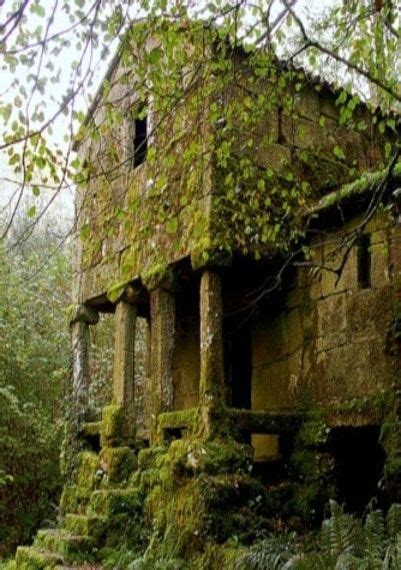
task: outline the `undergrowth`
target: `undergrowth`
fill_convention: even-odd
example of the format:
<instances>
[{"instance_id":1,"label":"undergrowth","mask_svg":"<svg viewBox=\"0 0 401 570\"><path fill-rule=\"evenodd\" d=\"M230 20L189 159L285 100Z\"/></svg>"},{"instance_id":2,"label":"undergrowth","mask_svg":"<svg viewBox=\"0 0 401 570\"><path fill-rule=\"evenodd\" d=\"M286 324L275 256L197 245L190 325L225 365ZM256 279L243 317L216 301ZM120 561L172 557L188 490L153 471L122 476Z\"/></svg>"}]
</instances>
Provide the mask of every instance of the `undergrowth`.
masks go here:
<instances>
[{"instance_id":1,"label":"undergrowth","mask_svg":"<svg viewBox=\"0 0 401 570\"><path fill-rule=\"evenodd\" d=\"M251 547L239 557L234 566L236 570L244 568L252 570L399 570L401 566L401 504L393 504L386 515L379 509L369 513L363 521L347 513L334 501L330 501L331 516L323 522L321 530L315 542L302 543L295 533L284 533L280 535L271 535Z\"/></svg>"}]
</instances>

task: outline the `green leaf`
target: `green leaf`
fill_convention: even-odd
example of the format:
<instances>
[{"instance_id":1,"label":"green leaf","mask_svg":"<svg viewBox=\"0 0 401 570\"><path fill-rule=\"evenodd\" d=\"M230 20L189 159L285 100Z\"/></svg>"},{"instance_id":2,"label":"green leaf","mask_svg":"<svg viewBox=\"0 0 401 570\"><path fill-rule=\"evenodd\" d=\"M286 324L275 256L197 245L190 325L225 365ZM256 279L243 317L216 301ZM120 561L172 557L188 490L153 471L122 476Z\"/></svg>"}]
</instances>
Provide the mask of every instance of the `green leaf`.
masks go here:
<instances>
[{"instance_id":1,"label":"green leaf","mask_svg":"<svg viewBox=\"0 0 401 570\"><path fill-rule=\"evenodd\" d=\"M31 5L31 11L32 13L37 15L40 17L44 17L46 12L45 13L45 8L38 2L37 2Z\"/></svg>"},{"instance_id":2,"label":"green leaf","mask_svg":"<svg viewBox=\"0 0 401 570\"><path fill-rule=\"evenodd\" d=\"M34 218L36 214L36 206L34 205L30 207L27 213L28 217L30 218Z\"/></svg>"},{"instance_id":3,"label":"green leaf","mask_svg":"<svg viewBox=\"0 0 401 570\"><path fill-rule=\"evenodd\" d=\"M345 159L345 155L344 152L340 146L336 145L333 149L333 153L338 159L343 160Z\"/></svg>"}]
</instances>

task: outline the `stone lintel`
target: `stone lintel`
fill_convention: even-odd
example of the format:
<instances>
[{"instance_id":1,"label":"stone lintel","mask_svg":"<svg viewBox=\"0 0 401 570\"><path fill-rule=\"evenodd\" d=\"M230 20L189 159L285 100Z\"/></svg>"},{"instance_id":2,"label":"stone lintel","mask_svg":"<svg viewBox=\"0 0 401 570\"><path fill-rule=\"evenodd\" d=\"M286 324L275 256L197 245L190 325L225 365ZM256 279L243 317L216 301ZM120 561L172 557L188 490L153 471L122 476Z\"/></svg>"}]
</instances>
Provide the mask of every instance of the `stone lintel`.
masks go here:
<instances>
[{"instance_id":1,"label":"stone lintel","mask_svg":"<svg viewBox=\"0 0 401 570\"><path fill-rule=\"evenodd\" d=\"M216 246L192 251L191 254L191 265L194 270L217 269L231 266L232 262L232 252L221 246Z\"/></svg>"},{"instance_id":2,"label":"stone lintel","mask_svg":"<svg viewBox=\"0 0 401 570\"><path fill-rule=\"evenodd\" d=\"M128 303L134 304L137 303L142 291L142 287L138 284L132 284L128 286L127 286L122 296L122 300Z\"/></svg>"},{"instance_id":3,"label":"stone lintel","mask_svg":"<svg viewBox=\"0 0 401 570\"><path fill-rule=\"evenodd\" d=\"M188 409L172 411L159 414L157 421L157 425L158 435L160 439L164 439L165 433L167 430L176 429L185 429L189 431L192 431L195 425L197 416L198 408L188 408Z\"/></svg>"},{"instance_id":4,"label":"stone lintel","mask_svg":"<svg viewBox=\"0 0 401 570\"><path fill-rule=\"evenodd\" d=\"M173 267L170 265L158 265L153 268L141 276L143 284L149 292L161 289L172 292L175 287L175 273Z\"/></svg>"},{"instance_id":5,"label":"stone lintel","mask_svg":"<svg viewBox=\"0 0 401 570\"><path fill-rule=\"evenodd\" d=\"M239 409L231 408L228 412L229 418L234 430L253 433L264 434L271 434L276 435L290 433L298 430L306 415L298 412L266 411Z\"/></svg>"},{"instance_id":6,"label":"stone lintel","mask_svg":"<svg viewBox=\"0 0 401 570\"><path fill-rule=\"evenodd\" d=\"M99 320L99 315L98 311L94 308L90 306L83 304L73 305L71 308L71 315L70 324L72 325L77 322L84 323L88 325L96 325Z\"/></svg>"}]
</instances>

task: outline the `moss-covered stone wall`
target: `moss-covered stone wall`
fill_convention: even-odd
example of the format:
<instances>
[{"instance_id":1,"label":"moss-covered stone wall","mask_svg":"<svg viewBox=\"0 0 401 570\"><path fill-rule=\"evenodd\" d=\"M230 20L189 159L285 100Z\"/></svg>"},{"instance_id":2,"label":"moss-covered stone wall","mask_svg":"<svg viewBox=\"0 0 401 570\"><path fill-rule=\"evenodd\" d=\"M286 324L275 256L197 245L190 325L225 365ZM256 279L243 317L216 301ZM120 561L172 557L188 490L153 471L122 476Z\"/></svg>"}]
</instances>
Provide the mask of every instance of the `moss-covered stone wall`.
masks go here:
<instances>
[{"instance_id":1,"label":"moss-covered stone wall","mask_svg":"<svg viewBox=\"0 0 401 570\"><path fill-rule=\"evenodd\" d=\"M329 422L355 424L359 422L376 423L379 410L396 381L398 372L398 342L393 328L398 321L401 260L399 253L401 236L399 226L392 223L386 214L378 213L363 231L370 236L370 285L365 287L358 280L358 244L353 244L347 255L342 238L361 222L357 219L346 223L342 229L323 234L312 245L312 262L317 265L311 268L298 268L295 282L285 290L276 306L267 306L255 322L253 328L252 408L256 409L281 410L312 407L327 411ZM346 260L340 277L333 271L339 268L346 254Z\"/></svg>"},{"instance_id":2,"label":"moss-covered stone wall","mask_svg":"<svg viewBox=\"0 0 401 570\"><path fill-rule=\"evenodd\" d=\"M120 290L119 285L140 277L146 283L152 276L162 274L168 265L190 255L194 268L208 262L212 252L220 251L223 256L238 252L260 258L278 248L287 248L298 237L302 217L308 204L324 193L356 177L364 170L378 167L382 158L381 143L367 110L362 106L353 123L346 127L336 102L341 93L311 80L302 72L285 70L277 64L267 65L262 74L250 55L239 54L222 56L205 47L212 40L185 28L182 39L183 45L191 44L191 54L186 64L193 81L170 110L162 116L163 97L153 93L147 103L151 130L147 161L134 169L132 164L133 128L143 106L143 82L131 71L126 81L118 82L127 73L123 63L117 63L94 112L93 124L80 143L79 154L88 180L77 193L78 230L75 268L75 298L79 303L108 293L112 299Z\"/></svg>"}]
</instances>

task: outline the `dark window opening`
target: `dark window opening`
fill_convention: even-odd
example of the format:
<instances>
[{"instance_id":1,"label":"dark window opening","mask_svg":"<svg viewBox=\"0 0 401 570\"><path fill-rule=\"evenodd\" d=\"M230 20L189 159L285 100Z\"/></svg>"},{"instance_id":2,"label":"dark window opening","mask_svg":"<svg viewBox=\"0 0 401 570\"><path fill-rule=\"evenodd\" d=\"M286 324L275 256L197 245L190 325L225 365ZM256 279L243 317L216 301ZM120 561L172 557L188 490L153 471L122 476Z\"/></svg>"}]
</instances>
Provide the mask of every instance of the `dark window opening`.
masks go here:
<instances>
[{"instance_id":1,"label":"dark window opening","mask_svg":"<svg viewBox=\"0 0 401 570\"><path fill-rule=\"evenodd\" d=\"M294 438L293 434L272 435L272 439L278 439L277 456L264 459L260 458L259 460L255 459L253 464L252 475L261 481L266 487L275 489L282 488L284 496L291 491L287 483L289 480L289 472L288 465L290 457L294 449ZM258 443L253 440L253 444ZM287 484L288 490L286 491L286 486Z\"/></svg>"},{"instance_id":2,"label":"dark window opening","mask_svg":"<svg viewBox=\"0 0 401 570\"><path fill-rule=\"evenodd\" d=\"M178 439L182 439L186 434L187 431L186 428L166 428L162 431L164 431L164 438L163 438L165 443L169 443L173 441Z\"/></svg>"},{"instance_id":3,"label":"dark window opening","mask_svg":"<svg viewBox=\"0 0 401 570\"><path fill-rule=\"evenodd\" d=\"M334 475L338 493L337 500L346 507L348 511L361 515L370 501L375 497L380 505L382 499L378 485L382 475L385 458L385 453L379 442L379 428L374 426L354 428L340 428L334 429L329 442L329 447L334 459Z\"/></svg>"},{"instance_id":4,"label":"dark window opening","mask_svg":"<svg viewBox=\"0 0 401 570\"><path fill-rule=\"evenodd\" d=\"M283 131L282 118L283 111L283 107L279 105L278 110L278 138L277 142L280 144L284 144L286 141Z\"/></svg>"},{"instance_id":5,"label":"dark window opening","mask_svg":"<svg viewBox=\"0 0 401 570\"><path fill-rule=\"evenodd\" d=\"M244 325L235 327L226 332L224 345L225 367L226 384L228 395L228 404L234 408L251 409L252 358L252 352L251 335L249 326Z\"/></svg>"},{"instance_id":6,"label":"dark window opening","mask_svg":"<svg viewBox=\"0 0 401 570\"><path fill-rule=\"evenodd\" d=\"M90 450L94 452L99 453L101 449L100 442L100 434L95 434L91 435L86 435L85 438L86 441Z\"/></svg>"},{"instance_id":7,"label":"dark window opening","mask_svg":"<svg viewBox=\"0 0 401 570\"><path fill-rule=\"evenodd\" d=\"M359 241L358 248L358 286L362 289L366 289L371 287L371 266L370 235L362 235Z\"/></svg>"},{"instance_id":8,"label":"dark window opening","mask_svg":"<svg viewBox=\"0 0 401 570\"><path fill-rule=\"evenodd\" d=\"M148 144L147 121L147 115L142 118L135 118L135 128L133 146L133 164L134 168L140 165L145 161L147 152Z\"/></svg>"}]
</instances>

